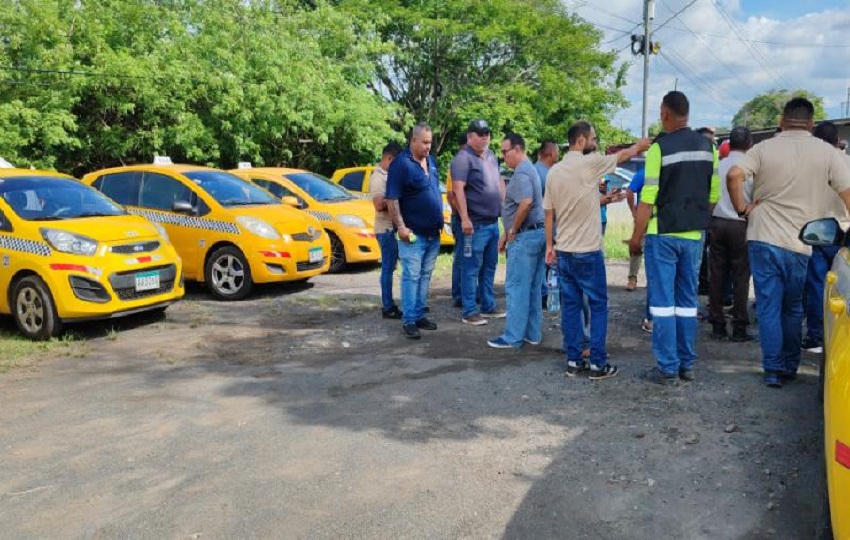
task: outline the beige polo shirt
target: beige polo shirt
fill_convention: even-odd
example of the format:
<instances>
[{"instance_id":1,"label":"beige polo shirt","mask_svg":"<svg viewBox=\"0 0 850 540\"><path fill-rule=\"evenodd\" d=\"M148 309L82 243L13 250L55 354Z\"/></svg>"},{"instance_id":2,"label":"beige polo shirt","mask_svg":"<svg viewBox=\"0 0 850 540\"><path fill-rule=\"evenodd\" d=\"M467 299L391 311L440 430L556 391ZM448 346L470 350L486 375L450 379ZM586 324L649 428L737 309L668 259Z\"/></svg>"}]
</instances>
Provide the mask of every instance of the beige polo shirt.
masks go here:
<instances>
[{"instance_id":1,"label":"beige polo shirt","mask_svg":"<svg viewBox=\"0 0 850 540\"><path fill-rule=\"evenodd\" d=\"M555 210L557 235L554 248L558 251L573 253L584 253L602 250L602 236L599 183L604 176L615 171L617 164L617 155L604 156L597 154L584 155L580 152L570 151L555 165L548 172L543 203L544 210Z\"/></svg>"},{"instance_id":2,"label":"beige polo shirt","mask_svg":"<svg viewBox=\"0 0 850 540\"><path fill-rule=\"evenodd\" d=\"M376 165L371 174L370 179L370 194L373 199L378 196L385 196L388 173L386 170L382 169L380 165ZM393 229L392 221L388 210L380 211L375 210L375 217L374 228L376 235Z\"/></svg>"},{"instance_id":3,"label":"beige polo shirt","mask_svg":"<svg viewBox=\"0 0 850 540\"><path fill-rule=\"evenodd\" d=\"M810 254L812 249L798 240L800 229L809 221L823 217L831 202L826 196L830 187L837 194L850 188L850 172L842 157L833 147L802 130L792 130L783 132L754 146L739 164L746 174L753 177L753 199L759 202L749 217L747 240L762 242L799 253Z\"/></svg>"}]
</instances>

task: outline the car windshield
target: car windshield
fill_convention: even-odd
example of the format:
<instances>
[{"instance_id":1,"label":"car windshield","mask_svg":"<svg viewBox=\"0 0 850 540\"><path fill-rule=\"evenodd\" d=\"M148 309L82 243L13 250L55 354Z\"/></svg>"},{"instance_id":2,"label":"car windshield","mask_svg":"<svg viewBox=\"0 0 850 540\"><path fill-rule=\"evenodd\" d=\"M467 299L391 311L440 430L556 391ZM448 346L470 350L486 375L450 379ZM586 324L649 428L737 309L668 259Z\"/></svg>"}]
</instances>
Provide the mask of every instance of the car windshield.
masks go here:
<instances>
[{"instance_id":1,"label":"car windshield","mask_svg":"<svg viewBox=\"0 0 850 540\"><path fill-rule=\"evenodd\" d=\"M23 177L0 178L0 195L4 200L21 219L32 221L50 221L89 217L126 215L125 211L101 193L72 179L47 176L21 176Z\"/></svg>"},{"instance_id":2,"label":"car windshield","mask_svg":"<svg viewBox=\"0 0 850 540\"><path fill-rule=\"evenodd\" d=\"M296 173L283 175L285 178L293 182L300 188L306 192L314 199L321 202L333 202L350 200L356 198L346 190L323 176L310 172Z\"/></svg>"},{"instance_id":3,"label":"car windshield","mask_svg":"<svg viewBox=\"0 0 850 540\"><path fill-rule=\"evenodd\" d=\"M183 173L211 196L220 204L225 207L249 205L263 205L277 204L281 203L264 190L227 172L214 170L196 170Z\"/></svg>"}]
</instances>

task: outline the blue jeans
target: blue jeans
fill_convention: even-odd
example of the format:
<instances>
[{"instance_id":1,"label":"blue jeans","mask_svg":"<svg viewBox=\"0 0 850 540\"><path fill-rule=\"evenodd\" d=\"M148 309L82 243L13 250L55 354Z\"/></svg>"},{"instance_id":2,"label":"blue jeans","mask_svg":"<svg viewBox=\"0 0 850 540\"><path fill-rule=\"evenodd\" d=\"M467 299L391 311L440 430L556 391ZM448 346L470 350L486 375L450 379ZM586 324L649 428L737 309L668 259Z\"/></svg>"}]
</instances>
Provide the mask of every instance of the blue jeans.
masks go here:
<instances>
[{"instance_id":1,"label":"blue jeans","mask_svg":"<svg viewBox=\"0 0 850 540\"><path fill-rule=\"evenodd\" d=\"M429 291L431 277L434 269L440 246L440 236L417 235L415 242L410 243L398 241L399 255L402 267L402 278L401 282L402 292L403 321L405 325L414 324L425 316L424 309L426 305Z\"/></svg>"},{"instance_id":2,"label":"blue jeans","mask_svg":"<svg viewBox=\"0 0 850 540\"><path fill-rule=\"evenodd\" d=\"M827 273L831 268L835 257L841 248L837 246L814 246L812 250L812 255L808 263L805 285L806 298L805 309L807 336L810 339L823 342L824 323L823 316L825 283Z\"/></svg>"},{"instance_id":3,"label":"blue jeans","mask_svg":"<svg viewBox=\"0 0 850 540\"><path fill-rule=\"evenodd\" d=\"M382 308L384 312L391 310L396 305L393 296L393 275L397 266L398 260L398 242L393 231L389 230L376 235L379 245L381 253L381 273L380 277Z\"/></svg>"},{"instance_id":4,"label":"blue jeans","mask_svg":"<svg viewBox=\"0 0 850 540\"><path fill-rule=\"evenodd\" d=\"M669 376L677 376L681 370L691 370L697 358L695 345L698 329L697 313L698 309L697 288L703 241L654 234L646 236L645 251L645 262L651 315L653 320L652 349L660 371Z\"/></svg>"},{"instance_id":5,"label":"blue jeans","mask_svg":"<svg viewBox=\"0 0 850 540\"><path fill-rule=\"evenodd\" d=\"M587 297L590 309L590 361L594 366L601 367L607 364L606 340L607 336L608 304L606 271L602 251L583 253L570 253L557 251L561 309L561 324L563 336L563 346L568 361L578 362L582 361L582 348L583 330L581 316L583 296Z\"/></svg>"},{"instance_id":6,"label":"blue jeans","mask_svg":"<svg viewBox=\"0 0 850 540\"><path fill-rule=\"evenodd\" d=\"M507 261L505 285L506 303L506 320L503 340L516 347L522 346L524 340L535 342L542 342L542 304L537 294L544 282L545 270L545 253L546 247L545 232L542 228L518 233L514 241L507 246Z\"/></svg>"},{"instance_id":7,"label":"blue jeans","mask_svg":"<svg viewBox=\"0 0 850 540\"><path fill-rule=\"evenodd\" d=\"M472 253L469 257L462 255L462 288L463 314L464 318L483 312L490 312L495 309L494 286L495 273L498 261L498 251L499 229L497 223L486 225L475 225L472 237ZM476 302L476 298L480 299L480 311ZM466 236L462 235L460 240L462 244Z\"/></svg>"},{"instance_id":8,"label":"blue jeans","mask_svg":"<svg viewBox=\"0 0 850 540\"><path fill-rule=\"evenodd\" d=\"M758 317L763 369L767 372L780 373L796 373L801 357L802 327L803 310L802 297L806 276L809 256L781 248L763 242L751 241L747 243L756 298L756 312Z\"/></svg>"},{"instance_id":9,"label":"blue jeans","mask_svg":"<svg viewBox=\"0 0 850 540\"><path fill-rule=\"evenodd\" d=\"M453 302L458 303L462 302L462 266L463 244L463 234L460 217L456 214L452 212L451 219L451 228L455 242L453 251L452 268L452 280L451 293Z\"/></svg>"}]
</instances>

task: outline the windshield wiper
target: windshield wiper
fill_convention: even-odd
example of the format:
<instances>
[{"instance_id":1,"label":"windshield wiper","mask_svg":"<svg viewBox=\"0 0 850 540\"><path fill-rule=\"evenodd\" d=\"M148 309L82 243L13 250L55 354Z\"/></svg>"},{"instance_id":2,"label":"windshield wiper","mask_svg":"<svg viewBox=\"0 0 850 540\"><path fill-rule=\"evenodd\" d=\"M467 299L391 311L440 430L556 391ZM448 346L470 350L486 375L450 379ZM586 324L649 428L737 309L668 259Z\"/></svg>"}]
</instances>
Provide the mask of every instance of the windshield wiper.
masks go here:
<instances>
[{"instance_id":1,"label":"windshield wiper","mask_svg":"<svg viewBox=\"0 0 850 540\"><path fill-rule=\"evenodd\" d=\"M234 200L227 200L219 202L224 206L234 206L257 205L265 205L272 204L268 202L256 201Z\"/></svg>"},{"instance_id":2,"label":"windshield wiper","mask_svg":"<svg viewBox=\"0 0 850 540\"><path fill-rule=\"evenodd\" d=\"M123 213L114 214L116 213L92 212L86 212L73 216L69 216L73 218L97 217L113 217L123 215L127 215Z\"/></svg>"},{"instance_id":3,"label":"windshield wiper","mask_svg":"<svg viewBox=\"0 0 850 540\"><path fill-rule=\"evenodd\" d=\"M30 218L31 221L57 221L69 219L72 216L44 216L40 217Z\"/></svg>"}]
</instances>

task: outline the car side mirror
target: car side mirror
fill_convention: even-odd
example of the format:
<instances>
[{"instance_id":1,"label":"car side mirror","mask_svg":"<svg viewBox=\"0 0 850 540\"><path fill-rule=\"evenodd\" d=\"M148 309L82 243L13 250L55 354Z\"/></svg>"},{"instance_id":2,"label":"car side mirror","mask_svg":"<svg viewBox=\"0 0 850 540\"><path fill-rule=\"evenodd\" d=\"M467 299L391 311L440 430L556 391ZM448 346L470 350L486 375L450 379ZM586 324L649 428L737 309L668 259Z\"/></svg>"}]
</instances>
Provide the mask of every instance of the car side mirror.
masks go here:
<instances>
[{"instance_id":1,"label":"car side mirror","mask_svg":"<svg viewBox=\"0 0 850 540\"><path fill-rule=\"evenodd\" d=\"M846 235L839 223L835 218L830 218L826 219L821 219L809 222L802 229L799 236L800 241L809 246L838 246L843 245Z\"/></svg>"},{"instance_id":2,"label":"car side mirror","mask_svg":"<svg viewBox=\"0 0 850 540\"><path fill-rule=\"evenodd\" d=\"M172 207L172 211L183 214L194 215L195 213L195 209L193 205L189 202L184 200L178 200L173 202Z\"/></svg>"},{"instance_id":3,"label":"car side mirror","mask_svg":"<svg viewBox=\"0 0 850 540\"><path fill-rule=\"evenodd\" d=\"M301 208L301 205L297 198L293 196L281 196L281 202L286 205L296 208Z\"/></svg>"}]
</instances>

